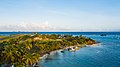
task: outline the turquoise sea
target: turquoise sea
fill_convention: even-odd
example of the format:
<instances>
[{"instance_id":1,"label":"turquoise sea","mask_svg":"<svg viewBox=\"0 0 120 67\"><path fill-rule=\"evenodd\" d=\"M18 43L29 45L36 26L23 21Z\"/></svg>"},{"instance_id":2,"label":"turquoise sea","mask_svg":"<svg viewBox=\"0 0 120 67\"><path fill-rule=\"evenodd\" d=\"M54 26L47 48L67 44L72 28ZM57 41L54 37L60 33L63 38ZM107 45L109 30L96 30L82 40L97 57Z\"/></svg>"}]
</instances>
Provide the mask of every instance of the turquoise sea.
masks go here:
<instances>
[{"instance_id":1,"label":"turquoise sea","mask_svg":"<svg viewBox=\"0 0 120 67\"><path fill-rule=\"evenodd\" d=\"M102 42L98 44L101 44L96 46L93 46L89 47L91 46L81 48L81 49L75 52L70 52L66 50L62 53L59 51L56 53L49 55L48 56L46 59L43 59L38 62L39 65L41 65L41 67L120 67L120 32L38 32L41 34L67 34L76 35L80 35L82 34L84 36L89 37L99 42ZM19 34L16 32L1 32L0 35ZM100 36L100 34L107 34L107 36ZM20 33L25 34L26 34L31 32L22 32Z\"/></svg>"},{"instance_id":2,"label":"turquoise sea","mask_svg":"<svg viewBox=\"0 0 120 67\"><path fill-rule=\"evenodd\" d=\"M39 65L41 65L43 67L120 67L120 35L109 35L105 36L95 35L85 35L83 36L89 37L99 42L102 42L98 44L101 44L97 46L87 47L81 48L81 49L75 52L70 52L66 50L65 51L64 53L58 52L48 56L47 59L44 59L39 61Z\"/></svg>"}]
</instances>

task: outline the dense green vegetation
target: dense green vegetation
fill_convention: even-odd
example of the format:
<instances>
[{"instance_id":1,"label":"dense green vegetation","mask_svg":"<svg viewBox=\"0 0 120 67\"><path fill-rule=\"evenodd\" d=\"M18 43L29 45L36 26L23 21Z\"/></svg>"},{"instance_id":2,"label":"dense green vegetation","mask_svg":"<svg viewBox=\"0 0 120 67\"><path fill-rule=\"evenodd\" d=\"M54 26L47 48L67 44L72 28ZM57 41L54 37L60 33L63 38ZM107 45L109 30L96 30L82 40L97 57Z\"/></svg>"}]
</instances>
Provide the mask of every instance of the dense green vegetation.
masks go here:
<instances>
[{"instance_id":1,"label":"dense green vegetation","mask_svg":"<svg viewBox=\"0 0 120 67\"><path fill-rule=\"evenodd\" d=\"M16 67L25 67L31 65L32 65L37 62L39 61L40 57L41 56L46 53L48 53L52 51L65 48L69 46L73 46L77 45L83 47L81 46L85 46L85 44L90 45L95 43L95 41L89 38L87 38L83 36L79 35L81 36L64 35L57 34L59 35L53 34L50 35L46 34L36 34L32 35L28 34L18 34L20 35L4 36L0 36L0 61L0 65L3 64L9 65L7 64L14 65Z\"/></svg>"}]
</instances>

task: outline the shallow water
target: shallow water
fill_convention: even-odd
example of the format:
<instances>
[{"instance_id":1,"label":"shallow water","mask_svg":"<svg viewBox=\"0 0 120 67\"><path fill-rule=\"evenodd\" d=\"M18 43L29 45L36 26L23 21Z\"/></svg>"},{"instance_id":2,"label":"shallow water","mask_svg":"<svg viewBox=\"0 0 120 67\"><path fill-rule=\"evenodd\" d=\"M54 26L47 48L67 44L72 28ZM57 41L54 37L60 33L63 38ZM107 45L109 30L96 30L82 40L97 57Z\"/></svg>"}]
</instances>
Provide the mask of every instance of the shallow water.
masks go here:
<instances>
[{"instance_id":1,"label":"shallow water","mask_svg":"<svg viewBox=\"0 0 120 67\"><path fill-rule=\"evenodd\" d=\"M62 53L60 51L51 55L48 56L47 59L43 59L38 62L40 66L41 65L43 67L120 67L120 35L109 35L105 36L95 35L85 35L83 36L89 37L96 40L96 41L101 42L100 45L90 47L86 47L82 48L79 50L75 52L70 52L66 50L64 51L66 52Z\"/></svg>"}]
</instances>

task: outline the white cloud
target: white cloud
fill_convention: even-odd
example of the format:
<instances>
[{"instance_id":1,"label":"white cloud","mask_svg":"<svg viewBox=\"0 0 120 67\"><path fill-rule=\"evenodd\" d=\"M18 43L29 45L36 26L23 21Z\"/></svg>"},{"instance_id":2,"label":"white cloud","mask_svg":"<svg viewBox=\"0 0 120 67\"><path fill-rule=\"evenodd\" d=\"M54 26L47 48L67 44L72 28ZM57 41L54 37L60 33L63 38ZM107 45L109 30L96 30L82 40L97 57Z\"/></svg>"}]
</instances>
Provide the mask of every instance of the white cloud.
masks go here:
<instances>
[{"instance_id":1,"label":"white cloud","mask_svg":"<svg viewBox=\"0 0 120 67\"><path fill-rule=\"evenodd\" d=\"M72 31L76 31L80 32L81 30L81 32L90 31L110 31L114 30L115 31L119 31L118 27L113 27L116 29L112 29L111 26L105 26L105 28L102 28L101 25L98 25L94 24L94 26L90 25L89 26L87 25L79 25L79 27L73 28L75 27L63 26L60 25L58 26L57 27L49 24L48 22L38 23L29 23L23 22L25 23L16 24L12 24L0 25L0 31L4 31L2 32L9 31L22 31L29 32L27 31L34 32L39 32L43 31L41 32L49 31L47 32L51 31L55 32L53 31L61 31L65 32ZM98 27L93 27L96 26Z\"/></svg>"},{"instance_id":2,"label":"white cloud","mask_svg":"<svg viewBox=\"0 0 120 67\"><path fill-rule=\"evenodd\" d=\"M7 25L0 25L0 31L36 31L49 30L53 30L54 28L54 27L50 25L46 22L44 23L25 23L17 24L13 24L9 25L11 24Z\"/></svg>"},{"instance_id":3,"label":"white cloud","mask_svg":"<svg viewBox=\"0 0 120 67\"><path fill-rule=\"evenodd\" d=\"M51 25L47 22L43 22L45 23L26 23L14 24L0 25L0 31L65 31L69 30L67 31L71 30L71 29L67 27L63 27L59 26L61 27L56 27Z\"/></svg>"}]
</instances>

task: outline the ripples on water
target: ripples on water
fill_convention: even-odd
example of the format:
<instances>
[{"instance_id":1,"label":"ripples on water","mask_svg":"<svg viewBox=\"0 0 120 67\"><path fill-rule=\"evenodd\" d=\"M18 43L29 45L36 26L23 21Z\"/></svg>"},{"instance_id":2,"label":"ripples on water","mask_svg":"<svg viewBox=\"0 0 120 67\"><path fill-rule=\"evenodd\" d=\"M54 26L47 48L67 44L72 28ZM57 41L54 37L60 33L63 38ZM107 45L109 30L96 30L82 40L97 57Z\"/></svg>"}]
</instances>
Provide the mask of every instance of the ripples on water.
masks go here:
<instances>
[{"instance_id":1,"label":"ripples on water","mask_svg":"<svg viewBox=\"0 0 120 67\"><path fill-rule=\"evenodd\" d=\"M120 35L114 35L102 36L104 37L97 35L86 35L84 36L89 37L94 39L102 43L100 44L102 45L97 46L87 47L82 48L79 50L75 52L70 52L66 50L65 51L64 53L58 52L54 54L48 56L47 59L40 60L39 63L42 67L120 67Z\"/></svg>"}]
</instances>

